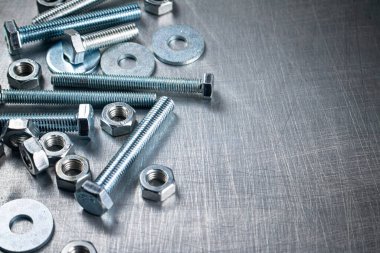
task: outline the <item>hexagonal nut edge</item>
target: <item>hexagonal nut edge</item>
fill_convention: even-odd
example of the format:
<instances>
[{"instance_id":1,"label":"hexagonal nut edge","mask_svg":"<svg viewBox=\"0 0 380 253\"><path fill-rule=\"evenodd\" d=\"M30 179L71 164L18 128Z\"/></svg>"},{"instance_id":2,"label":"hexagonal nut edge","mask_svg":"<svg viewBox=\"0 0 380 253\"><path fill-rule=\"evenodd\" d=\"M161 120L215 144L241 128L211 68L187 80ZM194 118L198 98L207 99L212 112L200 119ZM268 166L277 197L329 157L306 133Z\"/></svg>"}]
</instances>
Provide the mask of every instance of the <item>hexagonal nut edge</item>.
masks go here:
<instances>
[{"instance_id":1,"label":"hexagonal nut edge","mask_svg":"<svg viewBox=\"0 0 380 253\"><path fill-rule=\"evenodd\" d=\"M9 66L7 76L10 87L16 89L40 89L41 69L40 65L35 61L30 59L24 58L26 59L22 59L12 62Z\"/></svg>"},{"instance_id":2,"label":"hexagonal nut edge","mask_svg":"<svg viewBox=\"0 0 380 253\"><path fill-rule=\"evenodd\" d=\"M20 154L23 161L25 165L29 172L33 175L37 175L45 171L49 168L49 161L47 156L37 138L33 137L31 137L23 142L20 146Z\"/></svg>"},{"instance_id":3,"label":"hexagonal nut edge","mask_svg":"<svg viewBox=\"0 0 380 253\"><path fill-rule=\"evenodd\" d=\"M32 121L25 119L10 119L4 126L1 134L4 144L11 148L15 150L19 150L19 145L24 141L32 137L34 137L38 138L40 134L39 128Z\"/></svg>"},{"instance_id":4,"label":"hexagonal nut edge","mask_svg":"<svg viewBox=\"0 0 380 253\"><path fill-rule=\"evenodd\" d=\"M74 146L68 135L64 133L60 132L50 132L45 134L41 137L39 141L41 144L43 148L46 153L50 163L50 165L54 165L57 161L69 155L74 153Z\"/></svg>"},{"instance_id":5,"label":"hexagonal nut edge","mask_svg":"<svg viewBox=\"0 0 380 253\"><path fill-rule=\"evenodd\" d=\"M145 7L145 11L152 14L160 16L161 15L171 12L173 9L173 5L174 5L172 0L145 0L144 3Z\"/></svg>"},{"instance_id":6,"label":"hexagonal nut edge","mask_svg":"<svg viewBox=\"0 0 380 253\"><path fill-rule=\"evenodd\" d=\"M136 113L134 109L126 103L122 102L117 102L106 105L103 109L101 117L101 128L110 135L114 137L120 136L128 134L132 132L137 123L136 118Z\"/></svg>"}]
</instances>

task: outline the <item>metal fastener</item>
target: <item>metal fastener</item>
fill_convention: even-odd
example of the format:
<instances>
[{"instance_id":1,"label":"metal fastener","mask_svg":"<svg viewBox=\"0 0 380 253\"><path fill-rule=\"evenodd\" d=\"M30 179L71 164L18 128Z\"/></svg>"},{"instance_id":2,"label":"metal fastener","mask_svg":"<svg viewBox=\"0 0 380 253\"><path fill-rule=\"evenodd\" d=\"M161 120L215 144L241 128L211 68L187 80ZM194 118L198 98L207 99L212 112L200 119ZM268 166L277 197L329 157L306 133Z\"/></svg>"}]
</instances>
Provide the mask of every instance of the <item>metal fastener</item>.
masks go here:
<instances>
[{"instance_id":1,"label":"metal fastener","mask_svg":"<svg viewBox=\"0 0 380 253\"><path fill-rule=\"evenodd\" d=\"M53 8L54 8L59 5L63 4L66 1L64 0L37 0L36 2L37 4L38 12L41 13Z\"/></svg>"},{"instance_id":2,"label":"metal fastener","mask_svg":"<svg viewBox=\"0 0 380 253\"><path fill-rule=\"evenodd\" d=\"M114 204L116 192L116 189L125 178L126 173L141 151L167 117L174 110L174 103L169 97L161 97L141 122L133 132L127 141L114 156L106 167L96 179L94 182L87 180L75 194L75 196L80 205L89 213L100 216L109 210Z\"/></svg>"}]
</instances>

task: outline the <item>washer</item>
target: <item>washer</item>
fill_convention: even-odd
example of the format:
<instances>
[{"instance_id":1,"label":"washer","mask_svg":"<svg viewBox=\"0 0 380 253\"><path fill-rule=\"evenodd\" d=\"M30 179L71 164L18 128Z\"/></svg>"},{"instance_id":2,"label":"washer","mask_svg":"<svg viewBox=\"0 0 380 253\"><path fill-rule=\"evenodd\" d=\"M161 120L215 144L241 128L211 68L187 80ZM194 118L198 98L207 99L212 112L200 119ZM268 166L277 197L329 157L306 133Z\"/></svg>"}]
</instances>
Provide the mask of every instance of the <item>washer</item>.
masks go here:
<instances>
[{"instance_id":1,"label":"washer","mask_svg":"<svg viewBox=\"0 0 380 253\"><path fill-rule=\"evenodd\" d=\"M64 58L63 50L62 46L62 42L58 42L49 49L46 58L49 70L53 73L65 72L74 73L91 73L96 70L100 60L100 50L94 50L86 54L84 62L80 64L72 64Z\"/></svg>"},{"instance_id":2,"label":"washer","mask_svg":"<svg viewBox=\"0 0 380 253\"><path fill-rule=\"evenodd\" d=\"M203 38L200 33L191 27L186 25L173 25L171 26L165 27L159 30L154 34L152 47L155 55L161 62L166 63L172 65L180 65L178 66L189 64L197 60L201 57L204 52L205 47L205 43ZM170 47L170 44L176 40L185 42L186 44L185 48L177 50Z\"/></svg>"},{"instance_id":3,"label":"washer","mask_svg":"<svg viewBox=\"0 0 380 253\"><path fill-rule=\"evenodd\" d=\"M47 207L37 201L30 199L18 199L9 202L0 207L0 249L1 249L7 252L31 252L40 248L46 244L52 237L54 229L54 223L52 215ZM10 228L13 222L18 219L27 219L33 223L31 230L23 234L13 233Z\"/></svg>"},{"instance_id":4,"label":"washer","mask_svg":"<svg viewBox=\"0 0 380 253\"><path fill-rule=\"evenodd\" d=\"M150 76L153 74L155 67L155 59L153 55L150 50L143 46L139 44L131 42L126 43L122 43L114 46L106 50L103 54L101 58L101 67L104 74L111 75L122 75L145 76ZM136 61L136 66L133 68L125 68L121 66L121 61L125 59L131 59Z\"/></svg>"}]
</instances>

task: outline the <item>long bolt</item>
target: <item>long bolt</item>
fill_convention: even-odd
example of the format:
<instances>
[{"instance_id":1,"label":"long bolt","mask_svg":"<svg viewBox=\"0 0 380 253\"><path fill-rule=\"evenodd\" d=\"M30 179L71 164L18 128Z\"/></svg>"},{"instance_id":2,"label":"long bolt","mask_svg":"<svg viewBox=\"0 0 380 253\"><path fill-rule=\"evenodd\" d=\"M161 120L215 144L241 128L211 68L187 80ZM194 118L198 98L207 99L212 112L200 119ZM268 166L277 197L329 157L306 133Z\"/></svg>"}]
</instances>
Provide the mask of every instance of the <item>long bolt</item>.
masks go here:
<instances>
[{"instance_id":1,"label":"long bolt","mask_svg":"<svg viewBox=\"0 0 380 253\"><path fill-rule=\"evenodd\" d=\"M87 9L94 6L99 4L105 1L106 0L72 0L57 6L36 16L32 21L33 24L36 24L49 21L55 19L60 18L79 11L82 10Z\"/></svg>"},{"instance_id":2,"label":"long bolt","mask_svg":"<svg viewBox=\"0 0 380 253\"><path fill-rule=\"evenodd\" d=\"M133 132L127 141L113 157L106 167L94 181L86 181L79 190L75 193L75 196L80 205L89 213L100 216L109 210L113 206L116 195L116 190L121 183L125 180L126 173L141 151L167 117L174 110L174 102L169 98L165 97L161 97Z\"/></svg>"},{"instance_id":3,"label":"long bolt","mask_svg":"<svg viewBox=\"0 0 380 253\"><path fill-rule=\"evenodd\" d=\"M136 93L118 92L74 91L63 91L41 90L18 90L2 89L0 92L0 104L57 104L77 105L82 104L90 104L95 107L100 107L113 102L125 102L133 107L148 108L153 106L157 99L156 93Z\"/></svg>"},{"instance_id":4,"label":"long bolt","mask_svg":"<svg viewBox=\"0 0 380 253\"><path fill-rule=\"evenodd\" d=\"M11 55L18 54L23 45L30 42L48 39L63 35L65 30L71 29L75 29L78 31L90 31L96 29L103 29L112 26L124 23L135 21L141 18L141 11L138 4L131 4L129 5L96 11L81 15L71 16L39 24L20 27L17 26L14 20L4 22L4 34L8 48L8 50Z\"/></svg>"},{"instance_id":5,"label":"long bolt","mask_svg":"<svg viewBox=\"0 0 380 253\"><path fill-rule=\"evenodd\" d=\"M72 88L81 88L103 90L147 90L156 92L161 91L176 92L184 94L200 94L204 98L211 98L214 84L214 74L205 73L202 79L167 78L163 77L144 77L126 76L110 75L82 74L62 73L52 74L51 82L55 87Z\"/></svg>"},{"instance_id":6,"label":"long bolt","mask_svg":"<svg viewBox=\"0 0 380 253\"><path fill-rule=\"evenodd\" d=\"M135 24L133 22L132 24L124 25L107 29L84 35L82 35L78 32L72 29L65 31L65 35L63 41L63 50L65 55L72 64L79 64L84 62L86 52L92 50L98 49L122 42L128 41L134 38L138 35L139 31Z\"/></svg>"}]
</instances>

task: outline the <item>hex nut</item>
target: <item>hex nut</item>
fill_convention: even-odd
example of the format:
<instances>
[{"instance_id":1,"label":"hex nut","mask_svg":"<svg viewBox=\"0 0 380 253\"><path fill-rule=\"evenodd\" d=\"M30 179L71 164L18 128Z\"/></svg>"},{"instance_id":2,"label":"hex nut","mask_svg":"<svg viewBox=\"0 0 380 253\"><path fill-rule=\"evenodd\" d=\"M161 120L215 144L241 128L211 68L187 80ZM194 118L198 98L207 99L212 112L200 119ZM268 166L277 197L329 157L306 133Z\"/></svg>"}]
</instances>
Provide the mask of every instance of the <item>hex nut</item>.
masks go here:
<instances>
[{"instance_id":1,"label":"hex nut","mask_svg":"<svg viewBox=\"0 0 380 253\"><path fill-rule=\"evenodd\" d=\"M44 171L46 171L49 167L49 161L47 156L42 146L36 137L31 137L23 142L20 146L20 154L23 161L25 165L29 172L33 175L37 175Z\"/></svg>"},{"instance_id":2,"label":"hex nut","mask_svg":"<svg viewBox=\"0 0 380 253\"><path fill-rule=\"evenodd\" d=\"M42 146L46 153L50 163L50 165L54 165L57 161L63 158L68 155L73 153L73 144L70 139L65 133L59 132L50 132L45 134L41 137L40 142Z\"/></svg>"},{"instance_id":3,"label":"hex nut","mask_svg":"<svg viewBox=\"0 0 380 253\"><path fill-rule=\"evenodd\" d=\"M88 104L80 104L79 107L77 116L78 128L78 135L81 137L90 138L93 136L94 130L94 111L92 105Z\"/></svg>"},{"instance_id":4,"label":"hex nut","mask_svg":"<svg viewBox=\"0 0 380 253\"><path fill-rule=\"evenodd\" d=\"M106 105L103 109L101 119L101 126L103 130L109 134L114 137L123 135L131 133L136 125L137 121L136 120L136 113L134 109L126 103L122 102L113 103Z\"/></svg>"},{"instance_id":5,"label":"hex nut","mask_svg":"<svg viewBox=\"0 0 380 253\"><path fill-rule=\"evenodd\" d=\"M97 253L97 251L93 244L91 242L87 241L79 240L75 240L77 241L70 241L61 251L61 253L78 253L82 252L87 253Z\"/></svg>"},{"instance_id":6,"label":"hex nut","mask_svg":"<svg viewBox=\"0 0 380 253\"><path fill-rule=\"evenodd\" d=\"M30 59L25 58L12 62L9 66L7 76L10 87L16 89L39 89L40 87L41 72L41 68L39 64L35 61Z\"/></svg>"},{"instance_id":7,"label":"hex nut","mask_svg":"<svg viewBox=\"0 0 380 253\"><path fill-rule=\"evenodd\" d=\"M3 128L1 136L2 136L4 144L11 148L15 150L18 150L20 144L27 139L31 138L29 137L34 137L38 138L40 134L40 132L38 126L34 124L31 120L23 119L10 119Z\"/></svg>"},{"instance_id":8,"label":"hex nut","mask_svg":"<svg viewBox=\"0 0 380 253\"><path fill-rule=\"evenodd\" d=\"M171 12L173 9L173 1L171 0L145 0L145 11L155 15L162 15Z\"/></svg>"},{"instance_id":9,"label":"hex nut","mask_svg":"<svg viewBox=\"0 0 380 253\"><path fill-rule=\"evenodd\" d=\"M85 46L83 42L80 33L72 29L71 29L64 31L63 44L62 42L63 52L65 56L66 56L70 63L75 64L79 64L84 62L86 50Z\"/></svg>"},{"instance_id":10,"label":"hex nut","mask_svg":"<svg viewBox=\"0 0 380 253\"><path fill-rule=\"evenodd\" d=\"M56 171L56 177L58 188L62 190L73 192L80 188L83 183L87 180L91 180L92 178L89 162L86 158L78 155L68 155L57 162L55 167Z\"/></svg>"},{"instance_id":11,"label":"hex nut","mask_svg":"<svg viewBox=\"0 0 380 253\"><path fill-rule=\"evenodd\" d=\"M140 174L140 183L142 191L142 197L149 200L158 201L163 201L175 193L176 189L175 181L173 173L171 169L167 167L160 165L151 165L144 169Z\"/></svg>"},{"instance_id":12,"label":"hex nut","mask_svg":"<svg viewBox=\"0 0 380 253\"><path fill-rule=\"evenodd\" d=\"M37 5L38 11L40 13L42 13L66 2L64 1L66 0L38 0L36 1Z\"/></svg>"}]
</instances>

